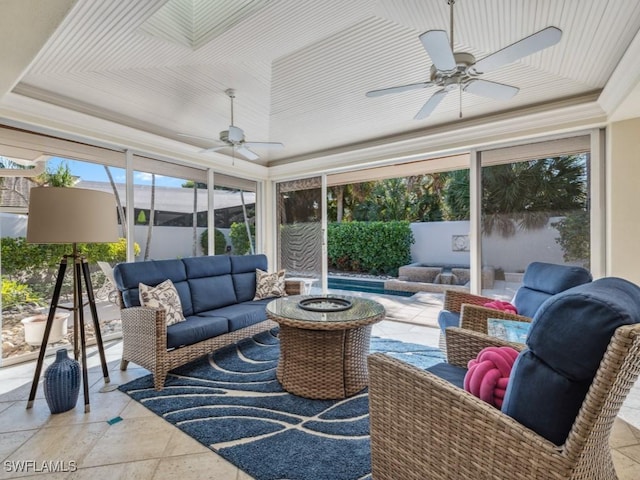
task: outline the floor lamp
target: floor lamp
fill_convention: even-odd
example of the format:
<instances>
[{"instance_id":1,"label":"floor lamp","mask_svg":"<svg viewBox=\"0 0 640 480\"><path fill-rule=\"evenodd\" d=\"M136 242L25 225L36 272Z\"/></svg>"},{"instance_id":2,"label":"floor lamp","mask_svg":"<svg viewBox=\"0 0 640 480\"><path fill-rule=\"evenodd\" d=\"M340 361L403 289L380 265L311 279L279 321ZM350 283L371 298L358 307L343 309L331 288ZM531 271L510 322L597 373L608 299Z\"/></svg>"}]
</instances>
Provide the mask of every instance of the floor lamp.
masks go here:
<instances>
[{"instance_id":1,"label":"floor lamp","mask_svg":"<svg viewBox=\"0 0 640 480\"><path fill-rule=\"evenodd\" d=\"M33 406L51 329L57 308L73 311L74 338L73 342L74 354L76 361L81 356L83 392L86 412L90 411L88 382L84 307L88 304L90 308L105 384L110 382L87 260L78 253L77 243L108 243L118 241L115 196L109 193L91 189L50 187L35 187L30 190L29 209L27 231L27 242L41 244L72 244L72 253L63 256L59 268L28 402L27 409ZM59 306L61 289L68 264L73 265L73 307ZM84 302L82 281L84 281L88 302Z\"/></svg>"}]
</instances>

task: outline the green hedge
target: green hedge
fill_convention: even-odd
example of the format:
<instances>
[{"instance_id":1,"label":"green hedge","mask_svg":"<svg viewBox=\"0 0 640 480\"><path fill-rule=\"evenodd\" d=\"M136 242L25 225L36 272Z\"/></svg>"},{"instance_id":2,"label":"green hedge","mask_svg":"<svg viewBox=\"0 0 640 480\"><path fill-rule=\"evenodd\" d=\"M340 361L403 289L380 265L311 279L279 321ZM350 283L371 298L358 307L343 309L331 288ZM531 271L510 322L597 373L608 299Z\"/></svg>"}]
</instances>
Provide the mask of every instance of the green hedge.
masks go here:
<instances>
[{"instance_id":1,"label":"green hedge","mask_svg":"<svg viewBox=\"0 0 640 480\"><path fill-rule=\"evenodd\" d=\"M1 241L2 274L14 279L29 277L43 270L56 270L63 255L72 253L72 246L59 244L33 244L27 243L24 237L13 238L4 236ZM118 242L93 244L78 244L78 251L87 258L88 263L94 263L98 261L117 262L126 260L126 240L122 237ZM134 252L137 256L140 251L139 245L134 243Z\"/></svg>"},{"instance_id":2,"label":"green hedge","mask_svg":"<svg viewBox=\"0 0 640 480\"><path fill-rule=\"evenodd\" d=\"M226 239L224 235L217 227L214 231L214 247L216 256L217 255L226 253ZM200 242L204 255L208 255L208 229L203 231L200 238Z\"/></svg>"},{"instance_id":3,"label":"green hedge","mask_svg":"<svg viewBox=\"0 0 640 480\"><path fill-rule=\"evenodd\" d=\"M415 241L408 221L392 221L386 222L376 221L374 222L352 222L332 223L328 224L328 260L331 267L344 271L364 272L372 274L387 274L396 276L400 266L410 263L411 258L410 247Z\"/></svg>"}]
</instances>

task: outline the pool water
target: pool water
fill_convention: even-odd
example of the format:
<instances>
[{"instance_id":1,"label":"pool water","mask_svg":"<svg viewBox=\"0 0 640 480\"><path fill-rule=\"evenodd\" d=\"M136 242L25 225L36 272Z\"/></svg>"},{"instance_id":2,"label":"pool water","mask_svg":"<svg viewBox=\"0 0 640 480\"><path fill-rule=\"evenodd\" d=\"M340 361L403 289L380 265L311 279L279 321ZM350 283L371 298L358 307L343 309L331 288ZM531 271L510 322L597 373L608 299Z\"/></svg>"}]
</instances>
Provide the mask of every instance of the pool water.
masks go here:
<instances>
[{"instance_id":1,"label":"pool water","mask_svg":"<svg viewBox=\"0 0 640 480\"><path fill-rule=\"evenodd\" d=\"M366 279L361 279L345 277L328 276L328 289L335 289L373 293L410 297L415 293L395 290L386 290L384 287L384 280Z\"/></svg>"}]
</instances>

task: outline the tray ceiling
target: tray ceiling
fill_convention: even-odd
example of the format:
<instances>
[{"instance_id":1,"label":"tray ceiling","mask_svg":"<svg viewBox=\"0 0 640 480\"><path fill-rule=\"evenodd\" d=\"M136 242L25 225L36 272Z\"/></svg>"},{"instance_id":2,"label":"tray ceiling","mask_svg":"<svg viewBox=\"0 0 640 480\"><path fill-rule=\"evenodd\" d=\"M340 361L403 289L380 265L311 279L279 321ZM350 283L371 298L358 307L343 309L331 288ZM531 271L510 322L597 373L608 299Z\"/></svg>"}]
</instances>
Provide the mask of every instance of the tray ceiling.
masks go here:
<instances>
[{"instance_id":1,"label":"tray ceiling","mask_svg":"<svg viewBox=\"0 0 640 480\"><path fill-rule=\"evenodd\" d=\"M180 132L216 140L220 131L227 129L230 121L229 100L223 91L235 88L234 123L243 129L248 141L282 141L286 147L278 152L256 149L263 164L276 164L311 156L317 152L458 121L460 109L468 119L601 91L640 28L640 2L627 0L457 0L455 6L455 50L469 52L478 59L552 24L564 32L559 44L490 73L482 78L519 87L521 92L509 101L491 100L468 93L448 95L429 118L417 121L412 118L435 89L416 90L377 98L364 97L368 90L425 81L429 78L430 59L417 36L430 29L449 30L449 9L446 0L215 0L138 0L134 2L79 0L16 84L14 92L184 142ZM190 145L209 147L213 142L189 140Z\"/></svg>"}]
</instances>

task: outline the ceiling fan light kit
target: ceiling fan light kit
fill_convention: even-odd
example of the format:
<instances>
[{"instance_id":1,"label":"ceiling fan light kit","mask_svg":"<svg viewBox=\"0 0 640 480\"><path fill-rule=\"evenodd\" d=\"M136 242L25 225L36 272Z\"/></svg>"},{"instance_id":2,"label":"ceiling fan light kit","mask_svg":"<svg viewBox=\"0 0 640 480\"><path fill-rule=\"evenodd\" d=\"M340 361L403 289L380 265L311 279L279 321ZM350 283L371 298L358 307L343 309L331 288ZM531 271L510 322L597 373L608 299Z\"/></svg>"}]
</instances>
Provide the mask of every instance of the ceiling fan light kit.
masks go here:
<instances>
[{"instance_id":1,"label":"ceiling fan light kit","mask_svg":"<svg viewBox=\"0 0 640 480\"><path fill-rule=\"evenodd\" d=\"M366 93L366 97L376 97L389 94L437 86L441 88L432 95L413 118L417 120L428 117L450 91L467 92L496 100L507 100L518 94L519 88L479 78L483 74L492 71L556 44L561 40L562 32L558 27L550 26L520 40L477 61L472 54L465 52L455 52L453 47L454 23L453 8L456 0L447 0L450 10L450 35L443 30L430 30L420 35L419 39L432 61L429 81L373 90ZM462 109L460 105L459 117L462 117Z\"/></svg>"},{"instance_id":2,"label":"ceiling fan light kit","mask_svg":"<svg viewBox=\"0 0 640 480\"><path fill-rule=\"evenodd\" d=\"M249 147L270 148L284 148L283 144L279 142L250 142L245 140L244 132L241 128L234 125L234 106L235 90L231 88L225 90L225 94L230 98L231 106L231 122L228 129L224 130L219 133L219 140L215 140L207 138L184 134L180 134L180 136L207 140L221 144L216 146L204 149L202 152L209 152L216 151L230 147L232 150L232 157L235 158L235 153L249 160L256 160L260 158L256 153L252 151Z\"/></svg>"}]
</instances>

